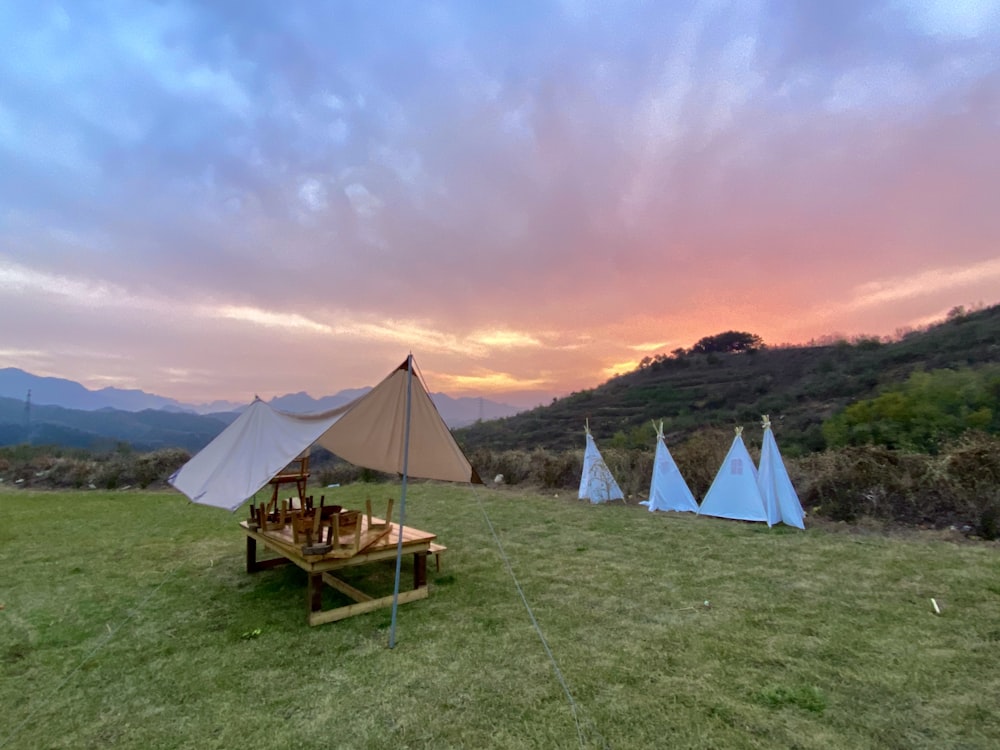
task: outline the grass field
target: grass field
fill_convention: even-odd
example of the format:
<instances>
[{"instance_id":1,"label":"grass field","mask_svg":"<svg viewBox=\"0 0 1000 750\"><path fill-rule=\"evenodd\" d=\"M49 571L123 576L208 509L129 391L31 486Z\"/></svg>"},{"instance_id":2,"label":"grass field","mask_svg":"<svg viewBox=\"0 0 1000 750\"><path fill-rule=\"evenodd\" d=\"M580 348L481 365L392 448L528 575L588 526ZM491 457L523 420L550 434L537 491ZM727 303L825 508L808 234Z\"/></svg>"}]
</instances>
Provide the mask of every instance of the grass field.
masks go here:
<instances>
[{"instance_id":1,"label":"grass field","mask_svg":"<svg viewBox=\"0 0 1000 750\"><path fill-rule=\"evenodd\" d=\"M388 650L389 609L310 629L306 624L306 575L293 566L247 575L238 514L192 505L176 492L0 493L0 748L578 748L997 748L1000 737L1000 546L919 537L776 528L527 494L432 484L410 484L406 522L436 532L448 549L439 572L429 565L430 599L400 606L396 649ZM356 485L328 491L341 504L359 508L368 495L377 509L398 486ZM393 565L354 569L357 586L391 593ZM541 641L509 570L513 572L545 638ZM340 596L327 591L327 607Z\"/></svg>"}]
</instances>

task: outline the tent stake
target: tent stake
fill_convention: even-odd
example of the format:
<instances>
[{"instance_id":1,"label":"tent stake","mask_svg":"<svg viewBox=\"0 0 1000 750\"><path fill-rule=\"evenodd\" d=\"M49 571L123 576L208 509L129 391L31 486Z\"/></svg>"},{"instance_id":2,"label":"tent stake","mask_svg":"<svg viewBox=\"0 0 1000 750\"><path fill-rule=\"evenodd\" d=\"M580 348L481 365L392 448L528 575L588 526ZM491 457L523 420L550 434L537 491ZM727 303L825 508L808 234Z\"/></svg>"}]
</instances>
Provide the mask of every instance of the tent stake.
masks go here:
<instances>
[{"instance_id":1,"label":"tent stake","mask_svg":"<svg viewBox=\"0 0 1000 750\"><path fill-rule=\"evenodd\" d=\"M410 432L412 377L413 363L412 352L407 357L407 381L402 476L400 514L399 519L397 549L389 644L389 648L393 649L395 645L395 639L403 541L403 529L405 518L405 509L407 485L409 436ZM386 520L391 523L391 518Z\"/></svg>"}]
</instances>

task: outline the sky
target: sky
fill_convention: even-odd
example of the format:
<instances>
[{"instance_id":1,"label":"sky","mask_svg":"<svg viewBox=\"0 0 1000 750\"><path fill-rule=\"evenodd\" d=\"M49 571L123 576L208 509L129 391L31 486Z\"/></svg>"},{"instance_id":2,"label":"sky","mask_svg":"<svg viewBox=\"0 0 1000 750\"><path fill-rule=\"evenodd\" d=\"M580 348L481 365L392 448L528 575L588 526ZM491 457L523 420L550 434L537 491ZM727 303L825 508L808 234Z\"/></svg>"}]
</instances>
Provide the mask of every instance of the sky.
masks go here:
<instances>
[{"instance_id":1,"label":"sky","mask_svg":"<svg viewBox=\"0 0 1000 750\"><path fill-rule=\"evenodd\" d=\"M716 2L271 2L267 0L156 2L10 0L0 4L0 363L100 387L138 388L193 404L306 391L316 397L377 383L412 352L430 390L530 406L597 385L650 357L729 329L753 332L770 344L799 344L833 335L892 335L942 319L952 307L1000 302L1000 0L804 0Z\"/></svg>"}]
</instances>

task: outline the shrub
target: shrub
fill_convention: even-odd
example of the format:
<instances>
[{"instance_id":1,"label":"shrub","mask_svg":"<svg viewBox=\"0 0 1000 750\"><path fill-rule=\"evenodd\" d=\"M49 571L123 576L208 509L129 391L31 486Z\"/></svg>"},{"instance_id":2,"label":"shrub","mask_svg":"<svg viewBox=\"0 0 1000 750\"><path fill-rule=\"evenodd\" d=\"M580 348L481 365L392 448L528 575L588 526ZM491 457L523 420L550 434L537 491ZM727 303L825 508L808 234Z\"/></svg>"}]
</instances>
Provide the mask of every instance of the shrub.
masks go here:
<instances>
[{"instance_id":1,"label":"shrub","mask_svg":"<svg viewBox=\"0 0 1000 750\"><path fill-rule=\"evenodd\" d=\"M626 500L640 496L645 497L648 491L654 453L650 450L627 450L611 448L602 451L602 456L624 495ZM576 477L578 484L580 474ZM582 472L582 463L579 470Z\"/></svg>"},{"instance_id":2,"label":"shrub","mask_svg":"<svg viewBox=\"0 0 1000 750\"><path fill-rule=\"evenodd\" d=\"M190 458L188 451L178 448L168 448L136 456L134 463L129 469L128 473L130 482L135 484L142 488L146 488L157 481L162 482L187 462Z\"/></svg>"},{"instance_id":3,"label":"shrub","mask_svg":"<svg viewBox=\"0 0 1000 750\"><path fill-rule=\"evenodd\" d=\"M690 489L696 498L703 498L707 492L732 443L733 437L732 430L718 428L700 431L685 441L674 446L667 435L667 444L682 476L684 477Z\"/></svg>"},{"instance_id":4,"label":"shrub","mask_svg":"<svg viewBox=\"0 0 1000 750\"><path fill-rule=\"evenodd\" d=\"M828 444L835 446L869 444L934 453L940 449L943 442L955 438L968 430L995 430L996 393L1000 384L1000 370L994 367L984 367L977 370L938 370L931 372L915 372L900 386L886 390L874 399L858 401L832 417L824 424L823 431Z\"/></svg>"},{"instance_id":5,"label":"shrub","mask_svg":"<svg viewBox=\"0 0 1000 750\"><path fill-rule=\"evenodd\" d=\"M540 448L530 453L530 468L529 481L540 488L549 489L567 488L579 483L582 470L582 458L583 454L579 451L565 451L561 453L551 453Z\"/></svg>"},{"instance_id":6,"label":"shrub","mask_svg":"<svg viewBox=\"0 0 1000 750\"><path fill-rule=\"evenodd\" d=\"M93 460L62 458L56 461L48 473L46 484L58 488L73 488L78 489L87 485L95 471L96 464Z\"/></svg>"},{"instance_id":7,"label":"shrub","mask_svg":"<svg viewBox=\"0 0 1000 750\"><path fill-rule=\"evenodd\" d=\"M996 538L1000 507L1000 439L982 434L972 434L945 446L937 456L890 450L880 446L851 447L812 455L786 463L803 504L817 514L836 520L853 521L863 516L900 524L966 528L985 538Z\"/></svg>"},{"instance_id":8,"label":"shrub","mask_svg":"<svg viewBox=\"0 0 1000 750\"><path fill-rule=\"evenodd\" d=\"M323 462L319 467L314 467L310 473L316 478L321 486L338 485L345 485L357 482L368 483L391 480L391 475L358 466L339 459L331 459Z\"/></svg>"}]
</instances>

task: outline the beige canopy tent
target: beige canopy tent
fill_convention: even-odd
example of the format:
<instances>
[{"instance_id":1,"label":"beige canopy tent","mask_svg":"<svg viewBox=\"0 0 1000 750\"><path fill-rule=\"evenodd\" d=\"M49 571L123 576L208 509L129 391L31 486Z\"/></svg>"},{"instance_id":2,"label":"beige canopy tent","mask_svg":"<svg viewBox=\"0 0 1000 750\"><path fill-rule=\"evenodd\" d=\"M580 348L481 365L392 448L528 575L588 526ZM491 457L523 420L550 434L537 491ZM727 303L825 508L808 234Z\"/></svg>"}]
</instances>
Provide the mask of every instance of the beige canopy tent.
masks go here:
<instances>
[{"instance_id":1,"label":"beige canopy tent","mask_svg":"<svg viewBox=\"0 0 1000 750\"><path fill-rule=\"evenodd\" d=\"M370 392L343 407L322 414L298 415L277 411L258 399L232 424L167 480L194 502L235 510L288 464L315 443L358 466L402 475L401 500L389 648L394 648L408 476L438 480L481 483L479 477L455 441L418 377L413 378L414 363L412 355Z\"/></svg>"},{"instance_id":2,"label":"beige canopy tent","mask_svg":"<svg viewBox=\"0 0 1000 750\"><path fill-rule=\"evenodd\" d=\"M293 414L277 410L257 398L240 417L168 479L169 483L197 503L235 510L306 449L317 444L355 465L383 472L448 481L482 483L448 429L419 378L411 379L409 421L407 426L407 394L412 357L408 358L374 389L343 407L317 414Z\"/></svg>"}]
</instances>

